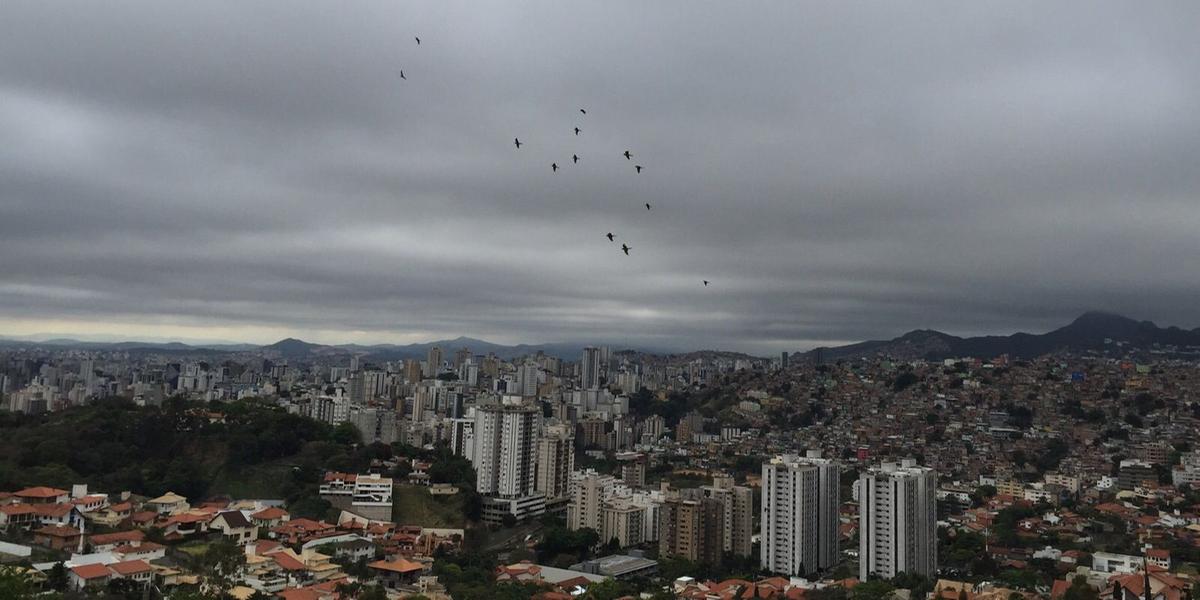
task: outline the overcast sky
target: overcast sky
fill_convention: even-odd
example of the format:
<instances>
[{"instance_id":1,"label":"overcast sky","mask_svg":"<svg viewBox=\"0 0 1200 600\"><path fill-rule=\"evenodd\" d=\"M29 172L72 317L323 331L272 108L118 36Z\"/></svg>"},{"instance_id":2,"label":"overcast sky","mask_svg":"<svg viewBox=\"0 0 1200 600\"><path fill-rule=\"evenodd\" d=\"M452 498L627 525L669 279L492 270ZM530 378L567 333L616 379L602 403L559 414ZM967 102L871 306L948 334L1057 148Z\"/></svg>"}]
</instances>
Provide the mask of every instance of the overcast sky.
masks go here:
<instances>
[{"instance_id":1,"label":"overcast sky","mask_svg":"<svg viewBox=\"0 0 1200 600\"><path fill-rule=\"evenodd\" d=\"M0 335L65 334L270 342L288 335L324 342L412 342L466 334L499 342L591 341L657 348L724 348L764 353L893 335L926 326L960 334L1047 330L1093 308L1189 327L1200 325L1200 38L1200 3L890 2L404 2L215 2L7 0L0 9Z\"/></svg>"}]
</instances>

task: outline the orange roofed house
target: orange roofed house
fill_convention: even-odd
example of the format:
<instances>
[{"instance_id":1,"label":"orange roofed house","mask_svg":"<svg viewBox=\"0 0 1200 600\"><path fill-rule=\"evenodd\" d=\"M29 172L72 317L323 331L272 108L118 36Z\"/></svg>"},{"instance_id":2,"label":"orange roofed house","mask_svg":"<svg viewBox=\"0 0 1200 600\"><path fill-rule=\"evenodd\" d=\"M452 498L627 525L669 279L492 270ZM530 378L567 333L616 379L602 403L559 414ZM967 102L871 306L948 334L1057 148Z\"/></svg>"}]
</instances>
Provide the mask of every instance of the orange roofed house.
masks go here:
<instances>
[{"instance_id":1,"label":"orange roofed house","mask_svg":"<svg viewBox=\"0 0 1200 600\"><path fill-rule=\"evenodd\" d=\"M420 563L401 558L393 561L375 561L367 565L371 571L386 588L393 589L403 586L411 586L416 584L419 578L424 571L424 565Z\"/></svg>"}]
</instances>

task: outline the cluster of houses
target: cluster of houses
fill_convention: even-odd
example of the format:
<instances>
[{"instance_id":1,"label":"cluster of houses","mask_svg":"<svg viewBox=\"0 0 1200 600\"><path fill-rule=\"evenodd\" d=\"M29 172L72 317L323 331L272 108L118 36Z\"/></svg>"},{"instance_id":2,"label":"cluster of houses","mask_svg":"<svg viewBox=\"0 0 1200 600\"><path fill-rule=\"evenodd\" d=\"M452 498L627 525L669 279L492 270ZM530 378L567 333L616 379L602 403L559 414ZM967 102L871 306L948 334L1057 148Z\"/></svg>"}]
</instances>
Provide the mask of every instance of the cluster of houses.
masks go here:
<instances>
[{"instance_id":1,"label":"cluster of houses","mask_svg":"<svg viewBox=\"0 0 1200 600\"><path fill-rule=\"evenodd\" d=\"M34 578L44 581L61 564L67 575L67 585L74 590L98 590L121 578L140 588L152 586L161 592L178 585L212 589L217 577L196 567L194 557L221 543L241 550L236 572L220 573L221 585L236 598L247 598L259 592L293 600L322 600L340 597L339 588L351 583L382 586L393 599L420 594L430 598L447 597L432 572L433 554L439 550L452 551L461 547L462 529L432 529L396 523L342 510L336 523L291 516L281 501L216 498L195 502L172 492L153 498L88 493L86 486L76 485L71 491L41 486L0 493L0 531L8 541L0 545L0 560L31 562ZM40 563L33 558L57 557Z\"/></svg>"}]
</instances>

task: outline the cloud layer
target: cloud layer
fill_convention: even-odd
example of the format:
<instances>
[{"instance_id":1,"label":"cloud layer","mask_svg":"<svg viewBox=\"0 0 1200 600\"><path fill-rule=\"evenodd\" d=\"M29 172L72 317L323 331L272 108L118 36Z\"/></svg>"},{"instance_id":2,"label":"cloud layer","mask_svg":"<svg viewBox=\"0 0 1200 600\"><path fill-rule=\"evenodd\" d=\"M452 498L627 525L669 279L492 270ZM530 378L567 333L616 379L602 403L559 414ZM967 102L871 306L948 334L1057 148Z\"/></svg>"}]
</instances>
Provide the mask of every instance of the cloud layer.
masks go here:
<instances>
[{"instance_id":1,"label":"cloud layer","mask_svg":"<svg viewBox=\"0 0 1200 600\"><path fill-rule=\"evenodd\" d=\"M5 5L0 27L0 333L121 331L126 337L186 335L264 342L285 333L325 341L411 341L464 334L504 341L593 341L664 348L720 347L765 353L933 327L961 334L1051 328L1087 309L1105 309L1190 327L1199 325L1200 116L1196 3L940 3L490 2L16 2ZM634 248L628 259L602 236L610 231Z\"/></svg>"}]
</instances>

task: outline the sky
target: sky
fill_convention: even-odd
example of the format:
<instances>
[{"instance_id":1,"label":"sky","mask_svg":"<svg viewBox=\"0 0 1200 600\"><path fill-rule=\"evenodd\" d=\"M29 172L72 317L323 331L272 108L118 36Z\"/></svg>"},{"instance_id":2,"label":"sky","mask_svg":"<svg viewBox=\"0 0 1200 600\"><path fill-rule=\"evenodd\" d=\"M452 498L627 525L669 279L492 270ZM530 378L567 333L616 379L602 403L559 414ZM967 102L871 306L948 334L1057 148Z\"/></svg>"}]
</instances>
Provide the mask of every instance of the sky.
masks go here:
<instances>
[{"instance_id":1,"label":"sky","mask_svg":"<svg viewBox=\"0 0 1200 600\"><path fill-rule=\"evenodd\" d=\"M889 337L920 327L962 334L1046 331L1090 309L1187 327L1200 326L1200 68L1200 2L976 2L428 1L9 1L0 14L0 334L271 342L289 335L323 343L406 343L467 335L500 343L581 342L673 349L717 348L762 353Z\"/></svg>"}]
</instances>

